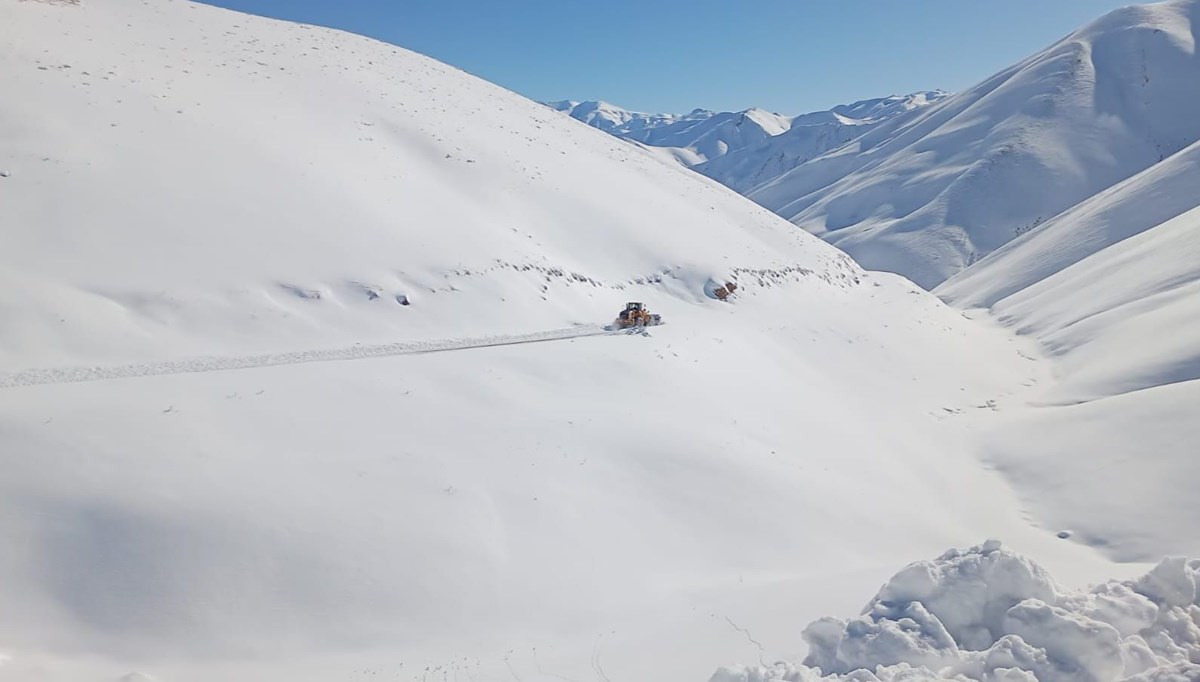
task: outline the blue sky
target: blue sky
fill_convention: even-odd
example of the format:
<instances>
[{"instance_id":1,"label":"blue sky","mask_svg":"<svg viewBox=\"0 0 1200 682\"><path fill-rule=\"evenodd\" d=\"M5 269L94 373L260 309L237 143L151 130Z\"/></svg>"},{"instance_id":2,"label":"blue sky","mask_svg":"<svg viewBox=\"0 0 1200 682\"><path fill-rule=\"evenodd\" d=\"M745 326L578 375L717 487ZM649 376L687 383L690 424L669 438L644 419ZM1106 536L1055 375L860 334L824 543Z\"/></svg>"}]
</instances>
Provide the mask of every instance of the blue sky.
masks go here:
<instances>
[{"instance_id":1,"label":"blue sky","mask_svg":"<svg viewBox=\"0 0 1200 682\"><path fill-rule=\"evenodd\" d=\"M208 0L213 4L248 12L345 29L416 50L535 99L603 99L634 110L684 112L698 107L734 111L756 106L791 115L865 98L937 88L961 90L1067 34L1073 29L1131 0L667 0L658 2L554 0Z\"/></svg>"}]
</instances>

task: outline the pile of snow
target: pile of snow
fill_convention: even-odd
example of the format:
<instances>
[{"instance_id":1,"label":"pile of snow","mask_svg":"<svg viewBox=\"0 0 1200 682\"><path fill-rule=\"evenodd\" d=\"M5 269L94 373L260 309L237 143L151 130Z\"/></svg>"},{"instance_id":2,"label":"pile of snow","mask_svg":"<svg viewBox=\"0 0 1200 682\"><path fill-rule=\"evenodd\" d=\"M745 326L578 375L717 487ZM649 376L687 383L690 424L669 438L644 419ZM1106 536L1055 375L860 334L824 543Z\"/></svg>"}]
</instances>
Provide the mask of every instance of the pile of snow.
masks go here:
<instances>
[{"instance_id":1,"label":"pile of snow","mask_svg":"<svg viewBox=\"0 0 1200 682\"><path fill-rule=\"evenodd\" d=\"M1175 0L1117 10L1039 53L969 89L916 112L891 119L851 141L747 192L749 197L810 232L824 236L869 269L897 272L930 289L998 248L1076 204L1182 150L1200 138L1200 90L1194 86L1200 76L1195 44L1200 30L1200 1Z\"/></svg>"},{"instance_id":2,"label":"pile of snow","mask_svg":"<svg viewBox=\"0 0 1200 682\"><path fill-rule=\"evenodd\" d=\"M1188 682L1200 679L1200 560L1165 559L1138 580L1108 581L1085 592L1063 591L1042 567L993 540L965 551L951 550L935 560L912 564L890 579L857 618L846 619L824 618L809 625L802 634L810 649L801 666L786 664L720 669L710 682L811 682L841 680L851 682Z\"/></svg>"},{"instance_id":3,"label":"pile of snow","mask_svg":"<svg viewBox=\"0 0 1200 682\"><path fill-rule=\"evenodd\" d=\"M550 101L547 105L587 124L621 138L641 144L652 151L690 167L740 192L791 169L806 160L843 144L883 121L935 102L948 95L941 91L927 91L908 95L871 99L835 107L831 110L792 116L785 116L754 108L738 112L719 112L697 109L688 114L649 114L629 111L605 102Z\"/></svg>"}]
</instances>

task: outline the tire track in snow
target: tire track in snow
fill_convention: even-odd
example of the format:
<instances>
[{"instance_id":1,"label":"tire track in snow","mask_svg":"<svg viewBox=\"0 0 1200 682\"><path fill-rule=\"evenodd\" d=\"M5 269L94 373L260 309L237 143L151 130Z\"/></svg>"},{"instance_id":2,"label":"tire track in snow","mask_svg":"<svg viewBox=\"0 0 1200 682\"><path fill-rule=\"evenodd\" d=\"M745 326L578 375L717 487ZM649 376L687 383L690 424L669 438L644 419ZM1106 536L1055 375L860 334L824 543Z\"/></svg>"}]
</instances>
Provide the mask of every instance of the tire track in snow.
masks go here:
<instances>
[{"instance_id":1,"label":"tire track in snow","mask_svg":"<svg viewBox=\"0 0 1200 682\"><path fill-rule=\"evenodd\" d=\"M51 384L86 382L178 374L236 370L309 363L344 361L538 343L596 336L627 334L628 330L613 330L597 325L580 325L574 327L523 334L381 344L233 357L203 356L185 359L109 366L89 366L31 369L0 375L0 389Z\"/></svg>"}]
</instances>

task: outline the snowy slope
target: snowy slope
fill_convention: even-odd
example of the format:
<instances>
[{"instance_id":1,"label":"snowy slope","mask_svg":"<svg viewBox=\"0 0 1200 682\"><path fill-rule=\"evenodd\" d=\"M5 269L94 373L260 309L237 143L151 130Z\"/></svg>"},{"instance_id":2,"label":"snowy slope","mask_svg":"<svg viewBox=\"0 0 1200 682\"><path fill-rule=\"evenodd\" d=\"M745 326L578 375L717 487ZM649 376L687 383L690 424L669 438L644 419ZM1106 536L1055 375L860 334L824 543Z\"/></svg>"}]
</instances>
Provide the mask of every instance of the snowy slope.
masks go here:
<instances>
[{"instance_id":1,"label":"snowy slope","mask_svg":"<svg viewBox=\"0 0 1200 682\"><path fill-rule=\"evenodd\" d=\"M959 306L987 306L1004 323L1038 340L1051 354L1057 380L1036 400L1046 406L1019 418L989 439L988 452L1047 523L1076 529L1084 541L1109 546L1116 557L1142 560L1187 537L1188 551L1200 552L1191 520L1200 516L1192 482L1200 475L1193 446L1200 434L1193 412L1200 401L1200 195L1200 144L1196 144L1060 215L942 285L935 292ZM1067 486L1071 495L1053 494Z\"/></svg>"},{"instance_id":2,"label":"snowy slope","mask_svg":"<svg viewBox=\"0 0 1200 682\"><path fill-rule=\"evenodd\" d=\"M385 46L356 42L354 53L327 33L284 24L262 37L241 26L209 27L211 9L154 2L139 21L180 25L181 36L142 38L159 25L125 27L123 3L101 2L78 7L6 2L4 24L13 36L3 57L6 90L24 93L4 106L1 221L9 228L0 263L6 281L0 359L46 364L87 355L116 359L248 343L272 348L311 340L367 339L525 330L530 317L543 329L612 315L612 299L589 303L551 301L524 316L487 304L467 318L446 309L434 292L491 303L546 286L573 285L582 297L668 274L686 299L710 277L728 277L732 268L807 268L820 278L853 279L858 271L842 256L779 229L773 217L684 174L664 171L646 155L488 85L449 87L456 70ZM85 46L65 36L60 54L41 45L83 21L96 21L100 38ZM497 121L471 132L484 110ZM187 44L188 53L169 54L172 42ZM411 297L411 308L396 305L395 296ZM581 167L580 154L600 159Z\"/></svg>"},{"instance_id":3,"label":"snowy slope","mask_svg":"<svg viewBox=\"0 0 1200 682\"><path fill-rule=\"evenodd\" d=\"M999 249L993 254L944 284L935 291L963 308L990 306L1128 238L1152 229L1200 205L1200 197L1193 190L1200 185L1200 142L1172 156L1125 181L1082 202Z\"/></svg>"},{"instance_id":4,"label":"snowy slope","mask_svg":"<svg viewBox=\"0 0 1200 682\"><path fill-rule=\"evenodd\" d=\"M703 679L723 663L803 656L796 624L825 613L847 613L896 567L914 558L996 534L1075 583L1137 572L1031 522L1006 480L979 465L980 433L1004 424L994 405L1014 405L1052 378L1028 342L962 315L897 276L864 273L843 254L708 180L522 98L406 50L332 31L264 20L177 0L91 0L78 5L0 0L0 320L0 680L655 679ZM668 322L646 336L607 333L602 326L629 299L644 300ZM737 301L719 304L704 292L728 277L742 284Z\"/></svg>"},{"instance_id":5,"label":"snowy slope","mask_svg":"<svg viewBox=\"0 0 1200 682\"><path fill-rule=\"evenodd\" d=\"M1200 90L1194 86L1200 76L1195 47L1200 6L1196 0L1177 0L1115 11L1007 70L916 114L892 119L841 148L817 158L748 193L751 198L811 232L819 233L854 256L864 267L901 273L929 289L1011 240L1083 200L1200 140Z\"/></svg>"}]
</instances>

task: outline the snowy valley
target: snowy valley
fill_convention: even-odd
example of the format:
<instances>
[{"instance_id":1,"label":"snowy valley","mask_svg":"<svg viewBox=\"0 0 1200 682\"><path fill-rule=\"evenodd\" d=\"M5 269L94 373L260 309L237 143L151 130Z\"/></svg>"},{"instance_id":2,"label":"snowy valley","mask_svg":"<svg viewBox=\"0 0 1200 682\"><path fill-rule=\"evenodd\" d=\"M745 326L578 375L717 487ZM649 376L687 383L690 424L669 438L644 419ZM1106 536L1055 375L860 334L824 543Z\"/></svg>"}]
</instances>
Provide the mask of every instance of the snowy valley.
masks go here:
<instances>
[{"instance_id":1,"label":"snowy valley","mask_svg":"<svg viewBox=\"0 0 1200 682\"><path fill-rule=\"evenodd\" d=\"M180 0L84 0L77 4L0 0L0 466L0 680L704 680L937 680L1200 680L1200 565L1164 555L1200 555L1195 461L1200 269L1194 88L1198 0L1118 12L973 91L874 101L791 119L761 112L645 117L600 104L546 107L406 49L332 30L254 17ZM1125 71L1111 66L1129 43L1146 50L1148 104L1110 111L1124 96L1093 98L1080 73L1120 73L1105 83L1123 94ZM625 301L644 301L666 324L630 334L609 327ZM1079 171L1003 184L1007 162ZM980 251L995 251L969 267L910 255ZM1025 224L1028 212L1045 218L1019 238L983 240ZM1002 197L1063 182L1060 189L1006 205ZM1113 138L1109 159L1082 141ZM740 285L728 302L712 295L727 280ZM898 268L870 253L905 253ZM1008 110L1027 96L1044 108Z\"/></svg>"}]
</instances>

